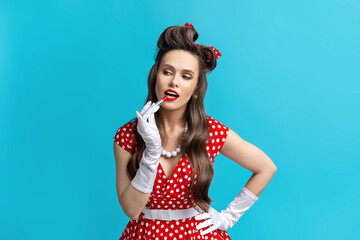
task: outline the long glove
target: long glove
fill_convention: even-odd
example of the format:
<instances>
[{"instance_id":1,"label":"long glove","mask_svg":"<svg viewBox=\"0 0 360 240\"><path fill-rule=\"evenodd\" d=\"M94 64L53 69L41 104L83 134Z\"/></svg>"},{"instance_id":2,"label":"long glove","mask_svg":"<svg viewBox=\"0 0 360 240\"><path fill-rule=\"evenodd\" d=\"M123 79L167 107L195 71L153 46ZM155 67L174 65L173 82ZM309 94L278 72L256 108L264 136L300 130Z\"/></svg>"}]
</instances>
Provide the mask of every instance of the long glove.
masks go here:
<instances>
[{"instance_id":1,"label":"long glove","mask_svg":"<svg viewBox=\"0 0 360 240\"><path fill-rule=\"evenodd\" d=\"M204 231L201 231L201 235L204 235L217 229L224 230L231 228L250 207L257 201L258 197L252 193L244 187L241 191L233 201L229 204L227 208L219 213L213 207L209 207L208 213L203 213L195 216L195 220L200 220L204 219L209 218L209 219L201 223L196 226L197 229L201 229L210 226L209 228Z\"/></svg>"},{"instance_id":2,"label":"long glove","mask_svg":"<svg viewBox=\"0 0 360 240\"><path fill-rule=\"evenodd\" d=\"M146 147L144 151L136 174L131 183L133 187L144 193L151 193L153 189L154 182L156 178L158 164L159 164L162 148L161 139L159 131L156 125L154 113L161 107L156 105L149 100L143 108L140 113L137 110L136 112L138 120L137 129L138 132L142 137L145 143ZM146 111L146 113L143 117L143 115Z\"/></svg>"}]
</instances>

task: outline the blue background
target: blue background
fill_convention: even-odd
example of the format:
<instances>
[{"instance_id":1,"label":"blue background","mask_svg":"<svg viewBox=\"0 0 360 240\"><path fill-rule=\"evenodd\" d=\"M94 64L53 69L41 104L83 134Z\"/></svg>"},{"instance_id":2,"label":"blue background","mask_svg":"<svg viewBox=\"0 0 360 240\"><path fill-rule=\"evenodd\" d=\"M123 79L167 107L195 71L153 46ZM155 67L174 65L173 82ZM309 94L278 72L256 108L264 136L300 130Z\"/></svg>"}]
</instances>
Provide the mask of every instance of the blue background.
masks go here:
<instances>
[{"instance_id":1,"label":"blue background","mask_svg":"<svg viewBox=\"0 0 360 240\"><path fill-rule=\"evenodd\" d=\"M233 239L360 239L359 220L359 149L360 11L360 2L355 0L239 1L114 1L35 0L31 1L0 1L0 239L118 239L129 220L118 203L115 182L115 164L113 152L113 137L118 128L136 116L135 111L141 109L147 93L147 75L154 62L157 38L166 27L191 22L199 33L198 43L215 46L222 54L216 69L208 75L209 88L205 100L205 106L208 114L226 125L244 139L260 148L273 160L278 170L255 204L228 232ZM214 200L213 207L219 211L226 208L253 174L220 154L215 160L215 175L209 196Z\"/></svg>"}]
</instances>

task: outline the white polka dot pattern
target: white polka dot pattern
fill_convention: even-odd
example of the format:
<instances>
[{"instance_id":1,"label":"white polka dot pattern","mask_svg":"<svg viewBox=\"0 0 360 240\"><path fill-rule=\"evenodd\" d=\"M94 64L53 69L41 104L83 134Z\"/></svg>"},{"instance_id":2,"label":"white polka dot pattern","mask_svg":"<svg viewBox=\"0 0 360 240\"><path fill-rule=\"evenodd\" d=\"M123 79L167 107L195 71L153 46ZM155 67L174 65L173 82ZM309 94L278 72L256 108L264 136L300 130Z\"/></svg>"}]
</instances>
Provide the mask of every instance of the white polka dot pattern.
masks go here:
<instances>
[{"instance_id":1,"label":"white polka dot pattern","mask_svg":"<svg viewBox=\"0 0 360 240\"><path fill-rule=\"evenodd\" d=\"M134 120L130 121L118 129L113 139L118 145L131 154L133 154L136 148L136 144L134 132L136 131L135 125L135 121L137 120Z\"/></svg>"},{"instance_id":2,"label":"white polka dot pattern","mask_svg":"<svg viewBox=\"0 0 360 240\"><path fill-rule=\"evenodd\" d=\"M230 239L228 232L218 229L203 236L200 234L200 230L196 230L196 225L207 220L195 220L195 216L187 219L166 221L145 219L142 212L136 220L130 220L124 230L119 240L142 239L219 239ZM152 209L187 209L192 207L187 198L187 193L190 186L192 171L187 155L181 157L170 179L166 175L160 163L159 164L153 190L146 205ZM210 158L212 165L215 158L219 153L225 141L229 129L218 121L208 116L209 132L209 136L206 143L206 150ZM136 145L134 137L135 125L135 120L127 123L118 129L114 137L114 141L121 147L131 153L136 149ZM193 193L194 185L190 192L190 201L195 203L192 193ZM198 178L196 173L194 181L195 185Z\"/></svg>"},{"instance_id":3,"label":"white polka dot pattern","mask_svg":"<svg viewBox=\"0 0 360 240\"><path fill-rule=\"evenodd\" d=\"M208 116L209 132L209 136L207 142L206 148L208 152L208 154L212 163L214 162L214 158L218 155L222 148L225 142L229 130L230 129L220 122Z\"/></svg>"}]
</instances>

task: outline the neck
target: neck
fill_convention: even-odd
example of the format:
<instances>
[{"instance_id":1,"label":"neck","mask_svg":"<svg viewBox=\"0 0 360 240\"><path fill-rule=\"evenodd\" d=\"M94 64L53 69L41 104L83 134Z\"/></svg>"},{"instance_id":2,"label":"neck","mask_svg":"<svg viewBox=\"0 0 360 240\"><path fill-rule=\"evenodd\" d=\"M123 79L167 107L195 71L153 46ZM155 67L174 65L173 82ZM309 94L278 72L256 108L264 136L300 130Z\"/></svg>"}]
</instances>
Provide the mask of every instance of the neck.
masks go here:
<instances>
[{"instance_id":1,"label":"neck","mask_svg":"<svg viewBox=\"0 0 360 240\"><path fill-rule=\"evenodd\" d=\"M159 121L164 124L163 125L165 129L165 132L171 134L171 133L175 133L179 131L184 129L186 124L184 117L185 113L185 108L181 109L173 110L167 110L163 108L159 107L161 108L158 111L159 117Z\"/></svg>"}]
</instances>

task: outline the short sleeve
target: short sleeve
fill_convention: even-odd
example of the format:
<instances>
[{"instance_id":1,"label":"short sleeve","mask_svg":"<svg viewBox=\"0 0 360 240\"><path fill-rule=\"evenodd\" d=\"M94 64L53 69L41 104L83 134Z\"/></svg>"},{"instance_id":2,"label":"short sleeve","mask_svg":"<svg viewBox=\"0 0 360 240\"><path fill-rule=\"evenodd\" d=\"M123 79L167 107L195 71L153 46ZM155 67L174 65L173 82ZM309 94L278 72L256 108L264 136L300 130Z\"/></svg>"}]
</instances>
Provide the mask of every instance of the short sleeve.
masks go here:
<instances>
[{"instance_id":1,"label":"short sleeve","mask_svg":"<svg viewBox=\"0 0 360 240\"><path fill-rule=\"evenodd\" d=\"M116 132L114 137L113 138L114 142L116 143L122 148L127 151L131 154L133 154L135 150L136 146L135 136L134 131L135 133L135 122L136 121L132 120L120 127Z\"/></svg>"},{"instance_id":2,"label":"short sleeve","mask_svg":"<svg viewBox=\"0 0 360 240\"><path fill-rule=\"evenodd\" d=\"M209 134L206 147L208 153L211 161L212 163L214 162L214 158L219 154L224 144L228 134L229 128L225 125L211 117L208 116Z\"/></svg>"}]
</instances>

